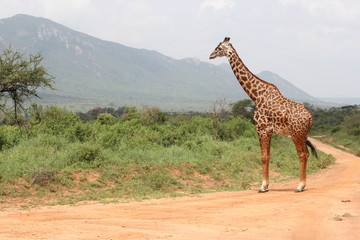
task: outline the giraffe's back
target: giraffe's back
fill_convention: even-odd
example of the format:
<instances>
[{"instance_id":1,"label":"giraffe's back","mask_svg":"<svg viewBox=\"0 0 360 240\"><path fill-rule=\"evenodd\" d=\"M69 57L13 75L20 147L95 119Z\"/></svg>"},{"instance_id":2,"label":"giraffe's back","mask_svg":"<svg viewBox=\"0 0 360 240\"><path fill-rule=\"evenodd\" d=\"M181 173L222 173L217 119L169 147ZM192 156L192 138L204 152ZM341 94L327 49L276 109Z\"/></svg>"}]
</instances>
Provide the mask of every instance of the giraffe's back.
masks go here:
<instances>
[{"instance_id":1,"label":"giraffe's back","mask_svg":"<svg viewBox=\"0 0 360 240\"><path fill-rule=\"evenodd\" d=\"M311 113L307 110L303 104L300 104L290 100L281 95L279 91L274 91L268 95L266 100L259 104L257 104L257 108L254 115L254 119L257 124L258 128L269 132L281 135L290 135L288 136L301 135L306 136L308 133L312 125L312 118Z\"/></svg>"}]
</instances>

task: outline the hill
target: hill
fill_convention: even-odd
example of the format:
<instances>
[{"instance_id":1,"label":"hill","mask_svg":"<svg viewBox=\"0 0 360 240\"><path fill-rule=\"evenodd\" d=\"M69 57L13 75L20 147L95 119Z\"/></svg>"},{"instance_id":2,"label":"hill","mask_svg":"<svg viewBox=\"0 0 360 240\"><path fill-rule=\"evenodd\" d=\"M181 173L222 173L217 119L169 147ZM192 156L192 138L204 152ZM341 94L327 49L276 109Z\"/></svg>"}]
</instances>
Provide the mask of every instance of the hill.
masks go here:
<instances>
[{"instance_id":1,"label":"hill","mask_svg":"<svg viewBox=\"0 0 360 240\"><path fill-rule=\"evenodd\" d=\"M272 72L268 71L262 71L261 73L257 74L257 76L264 80L265 80L276 85L283 94L285 96L289 98L298 102L315 102L319 101L318 99L308 94L304 91L298 88L292 84L288 81L282 78L278 75Z\"/></svg>"},{"instance_id":2,"label":"hill","mask_svg":"<svg viewBox=\"0 0 360 240\"><path fill-rule=\"evenodd\" d=\"M102 40L71 29L50 20L26 15L17 15L13 17L0 20L0 51L10 46L24 53L41 53L45 58L44 63L50 74L56 77L55 82L56 92L43 92L45 102L60 104L65 103L64 98L71 98L67 102L75 106L80 105L87 107L98 105L126 105L130 104L139 105L143 104L152 105L157 105L168 110L205 110L210 104L218 99L226 98L233 102L247 97L233 75L229 66L218 66L192 58L178 60L164 55L156 51L128 47L121 44ZM264 72L259 74L263 79L271 82L275 81L284 95L301 102L317 100L271 72Z\"/></svg>"}]
</instances>

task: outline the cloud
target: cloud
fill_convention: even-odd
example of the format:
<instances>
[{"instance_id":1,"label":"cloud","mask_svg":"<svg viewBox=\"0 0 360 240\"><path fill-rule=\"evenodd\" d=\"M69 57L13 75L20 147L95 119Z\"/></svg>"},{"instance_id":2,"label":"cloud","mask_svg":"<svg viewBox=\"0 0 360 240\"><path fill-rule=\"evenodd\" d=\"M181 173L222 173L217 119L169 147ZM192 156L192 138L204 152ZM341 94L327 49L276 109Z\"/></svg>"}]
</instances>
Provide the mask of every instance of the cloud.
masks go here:
<instances>
[{"instance_id":1,"label":"cloud","mask_svg":"<svg viewBox=\"0 0 360 240\"><path fill-rule=\"evenodd\" d=\"M233 0L204 0L201 6L202 10L204 8L210 7L216 10L227 8L229 8L231 9L235 7L235 1Z\"/></svg>"},{"instance_id":2,"label":"cloud","mask_svg":"<svg viewBox=\"0 0 360 240\"><path fill-rule=\"evenodd\" d=\"M199 16L202 16L205 10L210 8L215 10L228 9L232 9L234 8L236 4L235 0L204 0L201 5L200 7Z\"/></svg>"},{"instance_id":3,"label":"cloud","mask_svg":"<svg viewBox=\"0 0 360 240\"><path fill-rule=\"evenodd\" d=\"M333 50L346 48L354 42L359 41L359 34L353 30L360 27L360 23L358 20L360 17L360 5L358 0L348 0L344 1L338 0L279 0L279 2L285 6L290 12L295 9L301 9L303 16L303 22L293 22L293 29L289 31L292 32L299 37L299 39L310 42ZM336 44L337 48L331 47Z\"/></svg>"},{"instance_id":4,"label":"cloud","mask_svg":"<svg viewBox=\"0 0 360 240\"><path fill-rule=\"evenodd\" d=\"M360 5L357 0L350 0L346 1L336 0L280 0L281 3L287 6L294 5L300 6L308 12L311 16L315 17L324 18L324 17L344 22L349 22L356 21L360 16Z\"/></svg>"}]
</instances>

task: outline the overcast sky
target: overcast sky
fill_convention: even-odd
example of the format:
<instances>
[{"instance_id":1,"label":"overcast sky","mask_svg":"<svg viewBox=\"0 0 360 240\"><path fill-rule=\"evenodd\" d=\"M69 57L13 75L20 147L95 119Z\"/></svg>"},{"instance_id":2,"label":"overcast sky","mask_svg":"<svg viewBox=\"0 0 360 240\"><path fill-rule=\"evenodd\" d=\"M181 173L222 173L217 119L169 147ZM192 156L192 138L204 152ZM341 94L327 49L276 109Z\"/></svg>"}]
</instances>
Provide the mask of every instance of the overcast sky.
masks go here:
<instances>
[{"instance_id":1,"label":"overcast sky","mask_svg":"<svg viewBox=\"0 0 360 240\"><path fill-rule=\"evenodd\" d=\"M131 47L155 50L165 55L178 59L193 57L216 64L227 61L223 58L219 60L209 60L208 57L217 44L227 36L231 37L231 41L244 62L252 72L257 73L269 69L315 97L360 97L360 0L194 0L34 0L0 0L0 18L6 18L21 13L47 18L71 28L104 40L114 41Z\"/></svg>"}]
</instances>

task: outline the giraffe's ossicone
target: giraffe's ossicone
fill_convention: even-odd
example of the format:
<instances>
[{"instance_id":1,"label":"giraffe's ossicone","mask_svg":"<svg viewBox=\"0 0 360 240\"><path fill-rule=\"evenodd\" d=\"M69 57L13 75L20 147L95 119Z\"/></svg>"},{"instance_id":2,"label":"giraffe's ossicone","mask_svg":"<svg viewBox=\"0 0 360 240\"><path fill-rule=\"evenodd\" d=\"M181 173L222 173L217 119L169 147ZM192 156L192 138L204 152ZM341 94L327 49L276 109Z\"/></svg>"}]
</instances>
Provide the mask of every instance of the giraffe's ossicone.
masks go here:
<instances>
[{"instance_id":1,"label":"giraffe's ossicone","mask_svg":"<svg viewBox=\"0 0 360 240\"><path fill-rule=\"evenodd\" d=\"M269 184L269 174L270 146L272 134L284 135L290 137L294 143L299 157L300 165L300 183L295 191L300 192L304 190L306 183L306 168L309 155L307 146L310 147L315 156L317 156L315 148L307 138L307 136L312 126L312 117L310 113L303 105L290 100L283 96L276 86L259 78L248 69L240 58L230 42L230 38L226 37L215 49L210 56L210 60L219 57L227 57L231 67L238 81L250 98L254 101L255 105L254 119L256 126L260 144L263 176L263 182L258 192L267 192Z\"/></svg>"}]
</instances>

